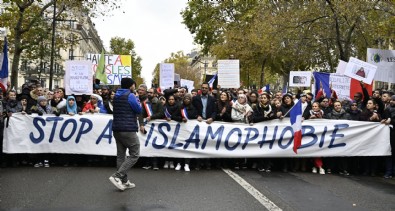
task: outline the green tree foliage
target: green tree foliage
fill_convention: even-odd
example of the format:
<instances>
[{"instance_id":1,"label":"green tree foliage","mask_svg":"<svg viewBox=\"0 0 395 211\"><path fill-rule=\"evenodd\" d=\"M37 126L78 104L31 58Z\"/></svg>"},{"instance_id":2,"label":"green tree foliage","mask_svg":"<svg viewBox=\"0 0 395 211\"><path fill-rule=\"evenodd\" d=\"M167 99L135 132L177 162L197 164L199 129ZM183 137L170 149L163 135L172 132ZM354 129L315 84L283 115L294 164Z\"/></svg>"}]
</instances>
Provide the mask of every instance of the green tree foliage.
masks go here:
<instances>
[{"instance_id":1,"label":"green tree foliage","mask_svg":"<svg viewBox=\"0 0 395 211\"><path fill-rule=\"evenodd\" d=\"M201 73L195 70L192 70L191 65L190 67L191 59L186 55L185 55L183 51L179 51L176 53L171 53L170 57L164 60L164 63L174 63L175 73L180 75L180 78L183 79L194 81L195 86L201 83L200 74ZM159 72L160 64L157 64L153 72L153 80L154 84L159 85Z\"/></svg>"},{"instance_id":2,"label":"green tree foliage","mask_svg":"<svg viewBox=\"0 0 395 211\"><path fill-rule=\"evenodd\" d=\"M51 23L54 4L55 0L46 1L38 0L3 0L3 4L9 4L10 6L6 7L6 11L0 15L0 26L9 28L11 32L11 36L9 38L9 47L13 56L11 71L11 84L17 88L18 71L21 59L26 60L38 59L43 57L39 54L43 52L43 46L47 45L50 43L52 27ZM94 1L78 1L56 0L57 9L56 18L59 19L69 19L71 15L84 13L91 16L95 16L108 13L108 11L119 8L119 4L115 2L106 0ZM56 49L62 48L65 43L60 34L56 39Z\"/></svg>"},{"instance_id":3,"label":"green tree foliage","mask_svg":"<svg viewBox=\"0 0 395 211\"><path fill-rule=\"evenodd\" d=\"M205 52L210 52L220 58L227 58L231 54L240 59L242 80L247 81L247 85L256 84L275 83L276 78L271 76L277 74L284 76L286 82L290 70L314 70L335 71L339 59L347 61L351 55L365 60L367 48L387 47L393 41L395 8L393 1L366 1L362 3L358 1L299 1L295 0L285 1L270 0L222 1L209 2L196 0L188 2L188 6L181 13L183 17L184 23L195 37L195 42L202 45Z\"/></svg>"},{"instance_id":4,"label":"green tree foliage","mask_svg":"<svg viewBox=\"0 0 395 211\"><path fill-rule=\"evenodd\" d=\"M131 55L132 59L132 78L135 79L136 83L139 84L145 83L144 82L141 76L141 72L142 68L141 63L142 60L140 56L139 57L135 51L135 47L134 42L130 39L126 40L125 38L116 37L112 37L110 41L110 46L111 52L112 54L125 55Z\"/></svg>"}]
</instances>

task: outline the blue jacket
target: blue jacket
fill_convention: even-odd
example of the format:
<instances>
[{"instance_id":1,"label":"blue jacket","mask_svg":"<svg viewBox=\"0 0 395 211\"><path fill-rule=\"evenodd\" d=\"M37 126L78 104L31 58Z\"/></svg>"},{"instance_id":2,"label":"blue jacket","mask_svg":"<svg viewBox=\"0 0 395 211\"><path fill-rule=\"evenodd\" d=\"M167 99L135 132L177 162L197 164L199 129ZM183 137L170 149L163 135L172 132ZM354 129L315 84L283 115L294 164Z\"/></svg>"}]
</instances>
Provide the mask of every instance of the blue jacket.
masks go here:
<instances>
[{"instance_id":1,"label":"blue jacket","mask_svg":"<svg viewBox=\"0 0 395 211\"><path fill-rule=\"evenodd\" d=\"M139 99L132 93L131 93L129 89L118 89L115 95L113 103L113 117L114 115L112 129L115 132L138 132L137 115L143 112L141 106Z\"/></svg>"}]
</instances>

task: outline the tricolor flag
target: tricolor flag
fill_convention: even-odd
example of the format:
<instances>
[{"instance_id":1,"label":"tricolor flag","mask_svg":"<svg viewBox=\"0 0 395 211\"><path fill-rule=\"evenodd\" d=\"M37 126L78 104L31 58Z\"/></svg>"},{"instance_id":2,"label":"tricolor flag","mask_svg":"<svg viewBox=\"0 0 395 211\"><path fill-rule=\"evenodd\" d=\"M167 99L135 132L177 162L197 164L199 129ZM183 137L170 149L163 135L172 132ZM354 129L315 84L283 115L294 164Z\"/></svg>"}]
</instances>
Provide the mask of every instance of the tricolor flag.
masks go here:
<instances>
[{"instance_id":1,"label":"tricolor flag","mask_svg":"<svg viewBox=\"0 0 395 211\"><path fill-rule=\"evenodd\" d=\"M96 76L96 79L98 79L105 84L107 84L107 76L105 70L105 62L104 49L103 49L100 56L99 61L97 65L95 76Z\"/></svg>"},{"instance_id":2,"label":"tricolor flag","mask_svg":"<svg viewBox=\"0 0 395 211\"><path fill-rule=\"evenodd\" d=\"M167 118L171 118L171 114L168 112L167 107L164 112L164 113L166 117Z\"/></svg>"},{"instance_id":3,"label":"tricolor flag","mask_svg":"<svg viewBox=\"0 0 395 211\"><path fill-rule=\"evenodd\" d=\"M218 73L216 73L208 82L210 88L212 89L213 87L214 82L216 79Z\"/></svg>"},{"instance_id":4,"label":"tricolor flag","mask_svg":"<svg viewBox=\"0 0 395 211\"><path fill-rule=\"evenodd\" d=\"M144 101L143 104L145 110L147 114L147 117L151 117L153 113L152 109L151 104L147 103L147 101Z\"/></svg>"},{"instance_id":5,"label":"tricolor flag","mask_svg":"<svg viewBox=\"0 0 395 211\"><path fill-rule=\"evenodd\" d=\"M315 91L314 95L317 96L318 91L322 88L328 99L331 95L331 89L335 91L339 99L353 99L353 97L356 92L361 92L362 94L362 89L359 81L343 75L332 73L327 73L313 72L314 80ZM368 84L364 84L367 90L369 94L372 92L372 86Z\"/></svg>"},{"instance_id":6,"label":"tricolor flag","mask_svg":"<svg viewBox=\"0 0 395 211\"><path fill-rule=\"evenodd\" d=\"M3 92L5 92L7 88L7 82L9 74L8 65L8 46L7 39L5 36L4 40L4 44L2 54L0 54L0 68L1 66L0 75L0 86L3 90Z\"/></svg>"},{"instance_id":7,"label":"tricolor flag","mask_svg":"<svg viewBox=\"0 0 395 211\"><path fill-rule=\"evenodd\" d=\"M189 120L186 107L182 109L181 110L182 117L188 120Z\"/></svg>"},{"instance_id":8,"label":"tricolor flag","mask_svg":"<svg viewBox=\"0 0 395 211\"><path fill-rule=\"evenodd\" d=\"M294 143L293 150L297 155L297 149L301 146L302 134L302 105L300 100L298 100L298 102L291 108L290 115L291 126L292 126L294 133Z\"/></svg>"}]
</instances>

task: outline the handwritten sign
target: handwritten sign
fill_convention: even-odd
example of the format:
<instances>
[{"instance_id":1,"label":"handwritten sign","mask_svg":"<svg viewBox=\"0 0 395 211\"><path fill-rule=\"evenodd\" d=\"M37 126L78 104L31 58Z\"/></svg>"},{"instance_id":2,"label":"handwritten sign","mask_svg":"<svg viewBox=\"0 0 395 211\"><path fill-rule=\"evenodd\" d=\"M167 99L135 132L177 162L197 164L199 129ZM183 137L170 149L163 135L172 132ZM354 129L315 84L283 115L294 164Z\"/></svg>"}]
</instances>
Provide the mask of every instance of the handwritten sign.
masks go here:
<instances>
[{"instance_id":1,"label":"handwritten sign","mask_svg":"<svg viewBox=\"0 0 395 211\"><path fill-rule=\"evenodd\" d=\"M93 79L92 72L91 68L92 64L90 61L86 61L80 60L81 61L74 60L73 60L66 61L65 84L65 87L66 95L72 95L70 94L80 95L84 94L88 95L92 94L93 90Z\"/></svg>"},{"instance_id":2,"label":"handwritten sign","mask_svg":"<svg viewBox=\"0 0 395 211\"><path fill-rule=\"evenodd\" d=\"M121 79L126 77L131 79L132 75L132 65L131 56L129 55L110 55L106 54L105 56L104 54L105 60L105 73L106 71L108 85L120 85ZM86 59L91 61L92 62L91 66L93 74L97 73L96 72L100 57L100 54L87 54Z\"/></svg>"}]
</instances>

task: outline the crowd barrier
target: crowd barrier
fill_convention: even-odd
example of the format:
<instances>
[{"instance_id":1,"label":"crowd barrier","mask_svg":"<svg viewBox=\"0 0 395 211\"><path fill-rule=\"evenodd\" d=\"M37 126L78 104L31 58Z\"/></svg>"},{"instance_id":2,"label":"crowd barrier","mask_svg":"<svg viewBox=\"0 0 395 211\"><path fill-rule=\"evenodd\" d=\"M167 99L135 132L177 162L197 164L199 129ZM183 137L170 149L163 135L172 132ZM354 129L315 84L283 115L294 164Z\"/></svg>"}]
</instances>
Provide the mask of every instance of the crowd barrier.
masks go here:
<instances>
[{"instance_id":1,"label":"crowd barrier","mask_svg":"<svg viewBox=\"0 0 395 211\"><path fill-rule=\"evenodd\" d=\"M298 154L293 153L293 131L289 119L274 120L257 123L252 125L236 123L216 122L209 124L195 120L190 120L186 123L180 123L173 121L157 120L148 122L145 126L147 133L138 133L140 144L140 155L145 157L213 158L284 157L327 157L350 156L383 156L390 155L390 127L381 123L342 120L333 120L321 119L304 121L302 125L302 145L298 150ZM9 120L9 124L4 130L3 152L8 153L58 153L104 155L116 156L115 140L112 135L112 115L102 114L88 114L71 116L67 115L62 115L58 117L54 115L24 115L16 112Z\"/></svg>"}]
</instances>

